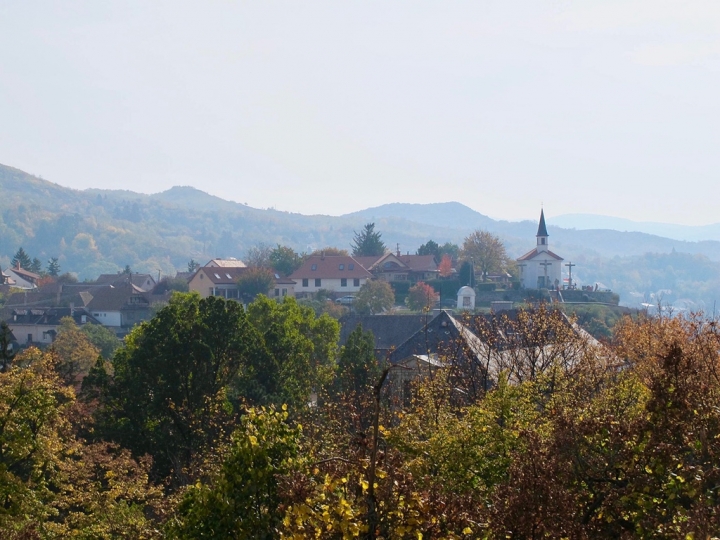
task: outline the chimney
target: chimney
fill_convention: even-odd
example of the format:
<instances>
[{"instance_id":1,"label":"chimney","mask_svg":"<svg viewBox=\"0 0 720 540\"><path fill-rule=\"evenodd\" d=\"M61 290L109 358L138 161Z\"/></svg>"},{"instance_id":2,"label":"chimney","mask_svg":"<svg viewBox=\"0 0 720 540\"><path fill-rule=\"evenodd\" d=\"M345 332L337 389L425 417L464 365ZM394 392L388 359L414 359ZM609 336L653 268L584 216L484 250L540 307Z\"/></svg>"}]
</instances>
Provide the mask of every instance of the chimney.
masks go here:
<instances>
[{"instance_id":1,"label":"chimney","mask_svg":"<svg viewBox=\"0 0 720 540\"><path fill-rule=\"evenodd\" d=\"M401 256L401 253L399 247L399 243L397 243L396 246L396 256L399 257Z\"/></svg>"},{"instance_id":2,"label":"chimney","mask_svg":"<svg viewBox=\"0 0 720 540\"><path fill-rule=\"evenodd\" d=\"M325 256L324 251L325 250L321 251L321 260L324 260Z\"/></svg>"},{"instance_id":3,"label":"chimney","mask_svg":"<svg viewBox=\"0 0 720 540\"><path fill-rule=\"evenodd\" d=\"M72 301L69 305L70 309L70 316L73 317L74 315L74 304Z\"/></svg>"},{"instance_id":4,"label":"chimney","mask_svg":"<svg viewBox=\"0 0 720 540\"><path fill-rule=\"evenodd\" d=\"M19 270L21 269L20 261L17 261L16 264L16 269Z\"/></svg>"}]
</instances>

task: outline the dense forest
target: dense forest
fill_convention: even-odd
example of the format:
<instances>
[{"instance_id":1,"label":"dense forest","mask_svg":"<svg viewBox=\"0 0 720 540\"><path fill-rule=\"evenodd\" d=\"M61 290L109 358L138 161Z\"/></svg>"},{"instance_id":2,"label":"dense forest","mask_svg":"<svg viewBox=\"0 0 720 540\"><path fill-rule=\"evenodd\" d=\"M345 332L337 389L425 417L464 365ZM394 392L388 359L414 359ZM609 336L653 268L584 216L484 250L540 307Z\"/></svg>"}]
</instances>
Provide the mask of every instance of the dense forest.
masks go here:
<instances>
[{"instance_id":1,"label":"dense forest","mask_svg":"<svg viewBox=\"0 0 720 540\"><path fill-rule=\"evenodd\" d=\"M136 327L120 348L103 352L69 320L49 350L29 349L14 356L0 330L0 494L0 529L6 539L82 538L321 538L706 538L720 529L720 420L719 335L716 323L705 318L625 318L616 325L612 340L602 345L575 331L558 312L541 307L519 313L515 319L465 319L488 346L487 354L468 355L461 344L451 344L410 384L397 384L400 370L375 360L372 335L358 327L338 349L338 322L289 300L279 304L261 296L244 310L240 303L179 293L152 320Z\"/></svg>"},{"instance_id":2,"label":"dense forest","mask_svg":"<svg viewBox=\"0 0 720 540\"><path fill-rule=\"evenodd\" d=\"M511 222L494 220L456 202L425 205L394 204L342 216L306 216L268 209L262 210L220 199L189 187L178 187L151 196L124 191L68 189L0 164L0 267L7 266L19 246L43 262L56 257L63 270L75 273L81 280L94 278L103 273L115 273L129 265L134 271L173 276L193 259L201 264L214 257L243 257L258 244L287 246L302 254L329 246L348 250L356 231L371 220L390 249L413 253L429 240L459 244L473 229L487 230L501 237L510 256L518 257L533 247L537 225L535 221ZM551 249L576 264L572 275L580 284L600 284L620 294L622 304L633 306L661 301L681 309L704 309L710 312L720 295L720 241L686 242L646 234L605 230L576 230L550 227Z\"/></svg>"}]
</instances>

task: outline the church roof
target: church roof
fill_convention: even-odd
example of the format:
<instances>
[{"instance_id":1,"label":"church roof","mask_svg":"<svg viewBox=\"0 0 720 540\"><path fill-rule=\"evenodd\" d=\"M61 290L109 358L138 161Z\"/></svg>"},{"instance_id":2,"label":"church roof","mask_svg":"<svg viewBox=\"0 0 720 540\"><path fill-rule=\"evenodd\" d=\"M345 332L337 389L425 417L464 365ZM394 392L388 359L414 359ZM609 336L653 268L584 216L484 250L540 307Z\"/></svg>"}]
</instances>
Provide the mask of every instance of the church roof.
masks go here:
<instances>
[{"instance_id":1,"label":"church roof","mask_svg":"<svg viewBox=\"0 0 720 540\"><path fill-rule=\"evenodd\" d=\"M545 237L549 236L547 230L544 216L544 212L541 208L541 213L538 230L536 236L539 237Z\"/></svg>"},{"instance_id":2,"label":"church roof","mask_svg":"<svg viewBox=\"0 0 720 540\"><path fill-rule=\"evenodd\" d=\"M517 259L517 261L525 261L530 260L534 258L540 254L546 254L555 259L560 261L564 260L563 258L549 250L540 251L536 248Z\"/></svg>"}]
</instances>

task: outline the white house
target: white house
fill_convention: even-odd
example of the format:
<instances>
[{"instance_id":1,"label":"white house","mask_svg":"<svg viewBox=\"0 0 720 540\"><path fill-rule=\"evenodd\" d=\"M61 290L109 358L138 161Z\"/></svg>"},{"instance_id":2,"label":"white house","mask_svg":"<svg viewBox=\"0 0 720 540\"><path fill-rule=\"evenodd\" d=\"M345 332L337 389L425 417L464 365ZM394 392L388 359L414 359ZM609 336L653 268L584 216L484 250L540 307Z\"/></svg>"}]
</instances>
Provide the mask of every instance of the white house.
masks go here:
<instances>
[{"instance_id":1,"label":"white house","mask_svg":"<svg viewBox=\"0 0 720 540\"><path fill-rule=\"evenodd\" d=\"M517 259L517 265L520 271L520 279L523 289L553 288L562 287L562 264L563 258L549 250L548 234L542 209L536 238L537 244L534 249Z\"/></svg>"},{"instance_id":2,"label":"white house","mask_svg":"<svg viewBox=\"0 0 720 540\"><path fill-rule=\"evenodd\" d=\"M310 256L299 269L289 276L296 283L295 292L298 296L304 293L314 293L322 289L332 291L336 293L357 293L362 286L374 276L356 260L350 256L338 255L326 256L322 254Z\"/></svg>"}]
</instances>

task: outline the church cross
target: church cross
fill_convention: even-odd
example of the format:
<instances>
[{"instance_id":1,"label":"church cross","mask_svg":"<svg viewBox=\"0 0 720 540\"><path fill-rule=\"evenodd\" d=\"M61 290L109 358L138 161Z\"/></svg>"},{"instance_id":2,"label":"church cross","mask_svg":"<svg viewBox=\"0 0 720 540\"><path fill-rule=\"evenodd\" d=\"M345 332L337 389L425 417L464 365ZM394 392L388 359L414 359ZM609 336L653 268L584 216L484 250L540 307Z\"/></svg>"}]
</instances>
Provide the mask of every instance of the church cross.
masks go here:
<instances>
[{"instance_id":1,"label":"church cross","mask_svg":"<svg viewBox=\"0 0 720 540\"><path fill-rule=\"evenodd\" d=\"M544 267L544 283L545 287L548 287L547 277L547 268L548 266L552 266L552 262L545 262L547 261L539 263L539 264Z\"/></svg>"},{"instance_id":2,"label":"church cross","mask_svg":"<svg viewBox=\"0 0 720 540\"><path fill-rule=\"evenodd\" d=\"M576 264L574 264L569 261L565 266L568 267L569 274L568 287L568 288L572 288L572 267L576 266Z\"/></svg>"}]
</instances>

